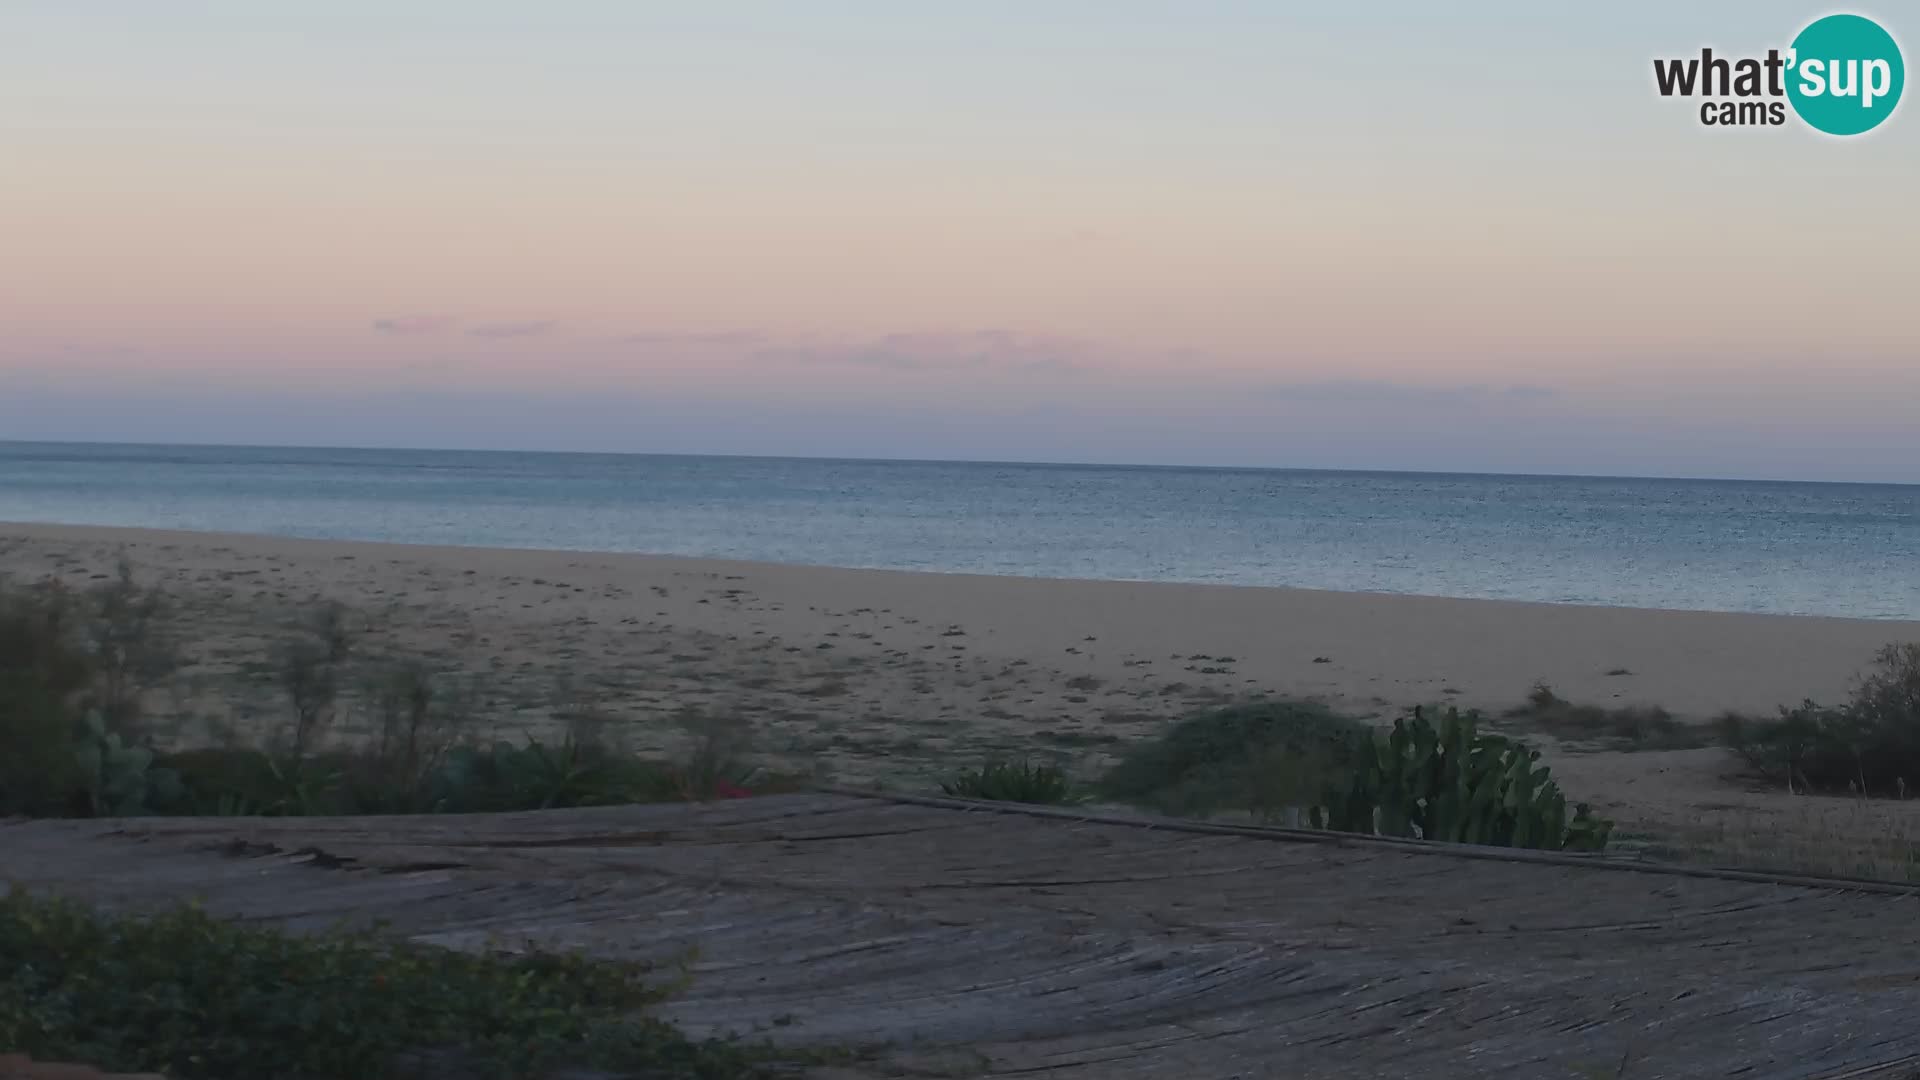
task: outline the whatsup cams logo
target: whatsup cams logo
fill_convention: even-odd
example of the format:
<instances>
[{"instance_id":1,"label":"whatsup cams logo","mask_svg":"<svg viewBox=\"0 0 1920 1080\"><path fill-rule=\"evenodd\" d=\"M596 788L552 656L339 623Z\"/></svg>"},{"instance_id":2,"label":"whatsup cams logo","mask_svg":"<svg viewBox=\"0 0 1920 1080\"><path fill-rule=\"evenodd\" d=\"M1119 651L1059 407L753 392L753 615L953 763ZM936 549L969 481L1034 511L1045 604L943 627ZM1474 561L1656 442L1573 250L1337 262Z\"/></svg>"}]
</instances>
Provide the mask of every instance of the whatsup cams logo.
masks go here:
<instances>
[{"instance_id":1,"label":"whatsup cams logo","mask_svg":"<svg viewBox=\"0 0 1920 1080\"><path fill-rule=\"evenodd\" d=\"M1708 127L1785 125L1790 113L1817 131L1833 136L1854 136L1876 129L1893 114L1902 96L1905 72L1901 50L1892 35L1876 21L1855 14L1832 14L1804 26L1786 49L1769 49L1764 57L1729 58L1704 47L1697 57L1653 60L1655 84L1661 97L1699 98L1698 121Z\"/></svg>"}]
</instances>

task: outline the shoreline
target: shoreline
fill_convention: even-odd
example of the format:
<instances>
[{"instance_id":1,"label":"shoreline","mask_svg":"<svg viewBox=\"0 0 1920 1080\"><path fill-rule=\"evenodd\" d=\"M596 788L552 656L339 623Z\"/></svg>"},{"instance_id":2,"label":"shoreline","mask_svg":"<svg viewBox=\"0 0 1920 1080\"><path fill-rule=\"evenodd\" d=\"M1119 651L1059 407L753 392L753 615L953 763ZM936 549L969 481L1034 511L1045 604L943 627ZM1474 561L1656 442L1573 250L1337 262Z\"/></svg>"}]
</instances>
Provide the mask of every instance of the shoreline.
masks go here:
<instances>
[{"instance_id":1,"label":"shoreline","mask_svg":"<svg viewBox=\"0 0 1920 1080\"><path fill-rule=\"evenodd\" d=\"M559 547L526 547L349 538L329 538L212 530L191 530L79 523L0 520L0 540L13 536L73 537L93 540L89 534L124 534L130 542L232 541L355 546L417 552L462 553L626 559L705 564L737 570L803 571L987 581L1013 581L1043 584L1132 586L1186 590L1216 590L1329 597L1364 597L1540 609L1571 609L1655 615L1721 616L1913 627L1920 632L1920 619L1890 617L1742 611L1717 608L1667 608L1565 601L1514 599L1440 594L1135 578L1050 577L1042 575L981 573L972 571L919 569L743 559L719 556Z\"/></svg>"}]
</instances>

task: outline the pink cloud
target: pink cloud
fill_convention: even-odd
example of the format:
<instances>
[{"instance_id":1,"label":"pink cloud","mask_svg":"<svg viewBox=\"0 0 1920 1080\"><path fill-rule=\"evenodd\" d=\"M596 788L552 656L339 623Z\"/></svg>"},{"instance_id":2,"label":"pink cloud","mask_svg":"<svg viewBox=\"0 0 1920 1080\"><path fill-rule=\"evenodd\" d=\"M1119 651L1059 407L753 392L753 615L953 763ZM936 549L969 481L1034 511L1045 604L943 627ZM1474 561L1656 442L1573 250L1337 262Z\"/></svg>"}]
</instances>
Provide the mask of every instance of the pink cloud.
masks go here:
<instances>
[{"instance_id":1,"label":"pink cloud","mask_svg":"<svg viewBox=\"0 0 1920 1080\"><path fill-rule=\"evenodd\" d=\"M382 333L394 335L418 335L432 333L451 327L454 323L453 319L444 316L426 315L404 315L374 319L371 324L372 329Z\"/></svg>"},{"instance_id":2,"label":"pink cloud","mask_svg":"<svg viewBox=\"0 0 1920 1080\"><path fill-rule=\"evenodd\" d=\"M1037 373L1067 373L1084 369L1095 352L1088 344L1069 339L999 330L933 333L891 333L871 340L840 345L791 347L769 350L760 354L764 358L816 364L843 365L909 371L960 370L969 369Z\"/></svg>"},{"instance_id":3,"label":"pink cloud","mask_svg":"<svg viewBox=\"0 0 1920 1080\"><path fill-rule=\"evenodd\" d=\"M1559 392L1554 388L1533 384L1494 386L1483 384L1428 384L1379 379L1331 379L1318 381L1275 383L1262 387L1261 391L1268 396L1301 401L1377 404L1391 402L1421 403L1507 400L1518 401L1543 401L1559 397Z\"/></svg>"},{"instance_id":4,"label":"pink cloud","mask_svg":"<svg viewBox=\"0 0 1920 1080\"><path fill-rule=\"evenodd\" d=\"M473 336L489 338L510 338L540 336L553 332L558 324L552 321L521 321L484 324L473 327L467 332Z\"/></svg>"},{"instance_id":5,"label":"pink cloud","mask_svg":"<svg viewBox=\"0 0 1920 1080\"><path fill-rule=\"evenodd\" d=\"M764 340L764 335L757 331L656 332L645 331L624 335L617 339L620 343L672 346L715 346L756 344Z\"/></svg>"}]
</instances>

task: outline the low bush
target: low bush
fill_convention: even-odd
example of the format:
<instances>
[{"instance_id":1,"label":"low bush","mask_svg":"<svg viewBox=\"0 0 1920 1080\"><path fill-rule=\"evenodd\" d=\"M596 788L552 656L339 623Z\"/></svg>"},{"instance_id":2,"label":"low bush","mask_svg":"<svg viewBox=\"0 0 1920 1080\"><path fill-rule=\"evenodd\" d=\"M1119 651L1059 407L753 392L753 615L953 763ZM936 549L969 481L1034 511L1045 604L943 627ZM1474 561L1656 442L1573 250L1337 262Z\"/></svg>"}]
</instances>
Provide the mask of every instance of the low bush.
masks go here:
<instances>
[{"instance_id":1,"label":"low bush","mask_svg":"<svg viewBox=\"0 0 1920 1080\"><path fill-rule=\"evenodd\" d=\"M1777 718L1764 719L1728 714L1719 719L1721 737L1759 776L1795 790L1904 798L1920 787L1920 643L1886 645L1875 658L1875 669L1863 676L1846 704L1828 707L1811 701L1781 711Z\"/></svg>"},{"instance_id":2,"label":"low bush","mask_svg":"<svg viewBox=\"0 0 1920 1080\"><path fill-rule=\"evenodd\" d=\"M670 801L678 797L666 765L614 754L599 746L569 737L551 746L530 737L521 745L500 741L484 747L460 746L448 752L437 768L426 776L420 798L426 810L455 813L567 808L592 805Z\"/></svg>"},{"instance_id":3,"label":"low bush","mask_svg":"<svg viewBox=\"0 0 1920 1080\"><path fill-rule=\"evenodd\" d=\"M368 931L296 935L221 920L189 907L146 918L101 915L81 905L13 892L0 900L0 1046L44 1060L83 1060L116 1071L156 1071L178 1080L324 1080L428 1076L544 1077L561 1068L597 1068L667 1080L731 1080L768 1075L747 1048L693 1040L643 1013L668 990L640 966L544 952L471 954L395 940Z\"/></svg>"},{"instance_id":4,"label":"low bush","mask_svg":"<svg viewBox=\"0 0 1920 1080\"><path fill-rule=\"evenodd\" d=\"M1369 726L1314 702L1277 701L1235 705L1209 710L1177 722L1162 735L1128 747L1095 785L1099 797L1145 807L1172 815L1204 817L1224 811L1246 811L1262 818L1315 803L1328 785L1346 774L1356 753L1371 738Z\"/></svg>"},{"instance_id":5,"label":"low bush","mask_svg":"<svg viewBox=\"0 0 1920 1080\"><path fill-rule=\"evenodd\" d=\"M1021 762L990 762L979 768L962 773L941 786L944 793L951 797L1035 804L1064 804L1075 800L1067 775L1058 767Z\"/></svg>"},{"instance_id":6,"label":"low bush","mask_svg":"<svg viewBox=\"0 0 1920 1080\"><path fill-rule=\"evenodd\" d=\"M125 731L140 722L143 698L147 690L173 671L179 660L163 626L169 605L160 590L139 584L130 563L121 560L113 577L83 594L83 633L93 670L94 705L104 726L113 731Z\"/></svg>"},{"instance_id":7,"label":"low bush","mask_svg":"<svg viewBox=\"0 0 1920 1080\"><path fill-rule=\"evenodd\" d=\"M120 595L118 582L108 592L76 593L55 581L24 588L0 587L0 813L40 815L88 814L117 809L145 810L148 784L144 773L152 758L144 748L125 744L107 721L130 728L138 720L139 675L143 669L137 641L121 622L131 617L111 606Z\"/></svg>"},{"instance_id":8,"label":"low bush","mask_svg":"<svg viewBox=\"0 0 1920 1080\"><path fill-rule=\"evenodd\" d=\"M472 701L418 661L371 661L355 652L363 631L339 605L323 605L293 626L274 650L270 671L287 707L286 730L262 748L206 747L158 753L141 738L140 702L155 680L173 669L173 652L163 633L164 599L122 566L119 575L92 589L74 591L55 581L24 587L0 584L0 813L39 816L133 816L161 813L268 816L500 811L734 797L804 787L800 778L764 772L751 761L747 726L695 717L688 724L692 747L678 759L649 759L617 750L599 737L606 718L581 713L555 714L569 730L560 740L480 743L462 739ZM345 746L335 730L342 716L356 707L373 721L370 734Z\"/></svg>"},{"instance_id":9,"label":"low bush","mask_svg":"<svg viewBox=\"0 0 1920 1080\"><path fill-rule=\"evenodd\" d=\"M1708 745L1710 730L1676 720L1667 710L1656 706L1631 706L1612 708L1590 705L1577 705L1557 696L1549 685L1536 683L1525 704L1505 712L1502 718L1566 741L1598 742L1620 750L1660 750L1693 749Z\"/></svg>"},{"instance_id":10,"label":"low bush","mask_svg":"<svg viewBox=\"0 0 1920 1080\"><path fill-rule=\"evenodd\" d=\"M752 731L749 725L737 719L692 714L682 721L691 746L680 758L661 764L668 793L663 797L689 801L709 801L719 798L732 798L754 793L797 790L805 786L796 777L772 773L757 766L751 758Z\"/></svg>"},{"instance_id":11,"label":"low bush","mask_svg":"<svg viewBox=\"0 0 1920 1080\"><path fill-rule=\"evenodd\" d=\"M653 759L618 752L599 744L570 737L551 744L528 736L522 743L460 744L440 753L435 764L412 784L394 784L391 764L373 751L325 751L297 761L254 749L194 749L157 756L157 765L178 775L182 798L155 810L215 816L288 816L499 812L740 797L801 788L798 779L764 771L739 758L720 759L695 752L683 761Z\"/></svg>"}]
</instances>

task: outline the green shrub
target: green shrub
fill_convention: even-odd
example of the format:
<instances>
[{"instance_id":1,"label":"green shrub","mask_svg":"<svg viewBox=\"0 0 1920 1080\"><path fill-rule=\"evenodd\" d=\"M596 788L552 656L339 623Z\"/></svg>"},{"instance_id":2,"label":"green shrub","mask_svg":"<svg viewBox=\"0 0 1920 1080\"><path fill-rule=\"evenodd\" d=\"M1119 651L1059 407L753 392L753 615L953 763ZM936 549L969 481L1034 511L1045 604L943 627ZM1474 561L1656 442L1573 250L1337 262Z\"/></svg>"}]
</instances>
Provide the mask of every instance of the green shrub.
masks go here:
<instances>
[{"instance_id":1,"label":"green shrub","mask_svg":"<svg viewBox=\"0 0 1920 1080\"><path fill-rule=\"evenodd\" d=\"M83 616L71 591L56 581L28 587L0 586L0 687L14 693L38 692L64 697L85 691L95 678L96 666L80 635L79 621Z\"/></svg>"},{"instance_id":2,"label":"green shrub","mask_svg":"<svg viewBox=\"0 0 1920 1080\"><path fill-rule=\"evenodd\" d=\"M95 677L94 665L79 636L76 611L71 594L61 586L49 585L30 588L0 588L0 814L57 814L83 811L84 801L79 765L74 753L74 727L84 712L80 699Z\"/></svg>"},{"instance_id":3,"label":"green shrub","mask_svg":"<svg viewBox=\"0 0 1920 1080\"><path fill-rule=\"evenodd\" d=\"M158 753L138 739L141 699L156 678L172 669L174 655L160 631L166 604L161 594L140 587L124 564L117 577L94 589L76 593L55 582L24 588L0 585L0 815L69 816L180 813L265 816L502 811L735 797L805 787L803 778L765 772L749 758L750 729L736 720L691 719L693 747L677 760L654 760L616 751L597 736L608 718L579 711L558 715L569 731L559 742L460 743L469 698L449 692L446 677L410 659L369 663L355 652L361 633L352 614L338 604L319 606L275 646L268 669L288 705L287 730L266 749L213 747ZM370 736L350 748L339 746L335 722L362 709L375 721Z\"/></svg>"},{"instance_id":4,"label":"green shrub","mask_svg":"<svg viewBox=\"0 0 1920 1080\"><path fill-rule=\"evenodd\" d=\"M113 578L87 591L85 598L85 636L95 671L93 703L108 730L120 732L140 722L142 693L175 669L178 660L162 628L168 606L161 591L139 585L130 563L122 559Z\"/></svg>"},{"instance_id":5,"label":"green shrub","mask_svg":"<svg viewBox=\"0 0 1920 1080\"><path fill-rule=\"evenodd\" d=\"M83 1060L117 1071L157 1071L179 1080L326 1080L456 1074L495 1077L542 1077L561 1067L595 1067L668 1080L717 1080L765 1075L744 1048L693 1041L641 1011L662 999L664 987L646 982L643 967L554 954L470 954L345 931L300 936L221 920L189 907L148 918L102 916L80 905L11 893L0 901L0 1046L44 1060Z\"/></svg>"},{"instance_id":6,"label":"green shrub","mask_svg":"<svg viewBox=\"0 0 1920 1080\"><path fill-rule=\"evenodd\" d=\"M328 751L297 760L253 749L202 748L158 755L156 764L178 774L184 796L167 809L205 815L311 816L323 815L504 812L603 805L709 800L800 789L805 784L796 778L766 772L744 759L698 750L682 761L659 760L619 753L597 743L568 737L551 744L528 736L523 743L462 744L438 753L434 764L412 785L391 781L393 763L374 751Z\"/></svg>"},{"instance_id":7,"label":"green shrub","mask_svg":"<svg viewBox=\"0 0 1920 1080\"><path fill-rule=\"evenodd\" d=\"M1860 679L1848 703L1833 708L1810 701L1782 710L1776 719L1760 719L1727 714L1719 720L1721 738L1762 777L1801 790L1904 798L1920 785L1920 643L1887 645L1875 658L1876 669Z\"/></svg>"},{"instance_id":8,"label":"green shrub","mask_svg":"<svg viewBox=\"0 0 1920 1080\"><path fill-rule=\"evenodd\" d=\"M1664 709L1656 706L1632 706L1609 708L1593 705L1578 705L1561 698L1545 683L1535 684L1525 705L1506 711L1504 718L1563 740L1600 742L1621 750L1665 750L1692 749L1708 745L1708 732L1699 726L1680 722Z\"/></svg>"},{"instance_id":9,"label":"green shrub","mask_svg":"<svg viewBox=\"0 0 1920 1080\"><path fill-rule=\"evenodd\" d=\"M343 605L333 603L320 606L309 614L294 634L278 644L275 657L275 674L292 710L292 719L285 749L288 756L297 763L318 746L322 737L337 717L356 640Z\"/></svg>"},{"instance_id":10,"label":"green shrub","mask_svg":"<svg viewBox=\"0 0 1920 1080\"><path fill-rule=\"evenodd\" d=\"M244 747L204 747L159 754L155 763L178 774L183 797L170 811L207 816L303 816L411 812L416 792L410 788L387 788L380 782L381 763L368 753L334 750L299 759Z\"/></svg>"},{"instance_id":11,"label":"green shrub","mask_svg":"<svg viewBox=\"0 0 1920 1080\"><path fill-rule=\"evenodd\" d=\"M255 815L264 814L281 801L282 791L275 772L273 759L265 752L249 748L204 747L161 753L155 758L158 765L171 770L180 778L183 794L180 812L208 816Z\"/></svg>"},{"instance_id":12,"label":"green shrub","mask_svg":"<svg viewBox=\"0 0 1920 1080\"><path fill-rule=\"evenodd\" d=\"M486 747L458 746L447 752L437 768L426 776L424 791L426 809L457 813L562 808L611 803L660 801L666 798L667 782L660 770L615 756L595 745L568 738L552 747L528 736L523 746L500 741Z\"/></svg>"},{"instance_id":13,"label":"green shrub","mask_svg":"<svg viewBox=\"0 0 1920 1080\"><path fill-rule=\"evenodd\" d=\"M1247 810L1263 817L1291 807L1306 807L1318 800L1327 784L1344 775L1355 753L1371 737L1368 725L1316 703L1283 701L1236 705L1210 710L1180 721L1160 736L1128 747L1095 786L1100 797L1182 816L1205 816L1225 810Z\"/></svg>"},{"instance_id":14,"label":"green shrub","mask_svg":"<svg viewBox=\"0 0 1920 1080\"><path fill-rule=\"evenodd\" d=\"M55 581L25 589L0 588L0 813L104 815L141 814L178 797L176 778L153 766L152 750L122 737L139 719L138 703L144 675L154 662L147 652L153 609L138 598L124 567L120 580L104 589L77 595Z\"/></svg>"},{"instance_id":15,"label":"green shrub","mask_svg":"<svg viewBox=\"0 0 1920 1080\"><path fill-rule=\"evenodd\" d=\"M1560 850L1602 850L1613 823L1593 817L1584 803L1569 818L1566 801L1546 766L1537 764L1540 755L1514 740L1477 731L1477 714L1449 709L1437 727L1417 707L1410 718L1397 719L1390 732L1381 732L1363 746L1345 783L1329 788L1324 805L1313 809L1313 825L1338 830L1451 842Z\"/></svg>"},{"instance_id":16,"label":"green shrub","mask_svg":"<svg viewBox=\"0 0 1920 1080\"><path fill-rule=\"evenodd\" d=\"M945 794L958 798L1038 804L1066 804L1074 798L1066 774L1057 767L1026 762L1001 762L995 761L962 773L940 787Z\"/></svg>"},{"instance_id":17,"label":"green shrub","mask_svg":"<svg viewBox=\"0 0 1920 1080\"><path fill-rule=\"evenodd\" d=\"M744 795L760 787L791 787L783 779L770 776L753 763L749 755L752 733L749 725L737 719L690 714L681 724L692 741L691 749L681 758L664 765L664 774L670 790L660 798L684 801L703 801Z\"/></svg>"},{"instance_id":18,"label":"green shrub","mask_svg":"<svg viewBox=\"0 0 1920 1080\"><path fill-rule=\"evenodd\" d=\"M455 735L471 707L470 701L450 695L442 679L420 661L405 660L387 664L367 681L364 694L377 720L376 736L368 749L377 774L373 779L387 789L414 790L455 742Z\"/></svg>"}]
</instances>

